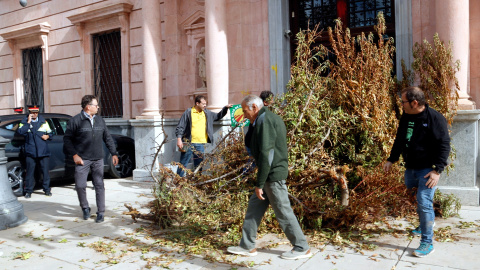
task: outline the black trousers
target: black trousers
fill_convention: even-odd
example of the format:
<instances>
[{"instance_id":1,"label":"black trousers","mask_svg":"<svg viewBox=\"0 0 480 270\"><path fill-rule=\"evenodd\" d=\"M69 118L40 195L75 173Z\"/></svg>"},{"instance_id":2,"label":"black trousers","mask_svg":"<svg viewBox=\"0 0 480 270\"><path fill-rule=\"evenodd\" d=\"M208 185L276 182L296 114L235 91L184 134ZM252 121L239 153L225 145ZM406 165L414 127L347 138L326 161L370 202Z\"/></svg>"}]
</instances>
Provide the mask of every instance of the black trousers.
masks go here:
<instances>
[{"instance_id":1,"label":"black trousers","mask_svg":"<svg viewBox=\"0 0 480 270\"><path fill-rule=\"evenodd\" d=\"M49 165L49 157L43 157L35 158L26 156L26 175L24 189L25 193L32 193L34 189L35 185L35 178L34 178L36 166L40 166L41 171L43 176L43 192L50 192L50 188Z\"/></svg>"}]
</instances>

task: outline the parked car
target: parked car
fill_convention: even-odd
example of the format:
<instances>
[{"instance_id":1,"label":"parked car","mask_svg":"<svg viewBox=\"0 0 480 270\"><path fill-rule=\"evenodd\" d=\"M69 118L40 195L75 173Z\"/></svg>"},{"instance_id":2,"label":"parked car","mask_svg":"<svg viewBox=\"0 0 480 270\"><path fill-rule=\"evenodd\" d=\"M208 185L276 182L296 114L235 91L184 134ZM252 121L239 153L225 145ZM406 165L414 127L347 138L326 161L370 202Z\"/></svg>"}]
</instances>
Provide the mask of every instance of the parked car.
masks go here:
<instances>
[{"instance_id":1,"label":"parked car","mask_svg":"<svg viewBox=\"0 0 480 270\"><path fill-rule=\"evenodd\" d=\"M25 174L24 160L22 146L24 143L24 137L15 133L21 120L25 118L26 114L0 115L0 136L12 140L5 148L5 153L7 160L6 166L10 183L13 191L16 196L23 196L23 185ZM66 158L63 149L63 136L67 127L67 123L71 116L66 114L44 113L42 115L48 123L54 134L52 140L47 141L51 154L49 162L50 177L52 181L65 181L73 178L75 165L72 157ZM131 176L135 165L135 153L134 140L129 137L120 135L112 134L114 140L117 148L119 161L118 165L114 166L109 152L104 143L105 161L105 165L104 172L115 178L122 178ZM39 177L35 177L36 181L40 181Z\"/></svg>"}]
</instances>

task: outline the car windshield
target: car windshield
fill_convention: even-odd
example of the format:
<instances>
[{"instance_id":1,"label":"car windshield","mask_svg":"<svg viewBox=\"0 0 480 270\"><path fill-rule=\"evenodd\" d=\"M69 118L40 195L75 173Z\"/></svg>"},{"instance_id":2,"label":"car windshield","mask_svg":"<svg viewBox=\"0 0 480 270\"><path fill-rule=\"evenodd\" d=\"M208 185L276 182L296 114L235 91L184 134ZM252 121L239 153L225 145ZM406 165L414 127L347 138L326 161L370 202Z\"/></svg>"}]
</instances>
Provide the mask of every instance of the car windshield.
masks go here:
<instances>
[{"instance_id":1,"label":"car windshield","mask_svg":"<svg viewBox=\"0 0 480 270\"><path fill-rule=\"evenodd\" d=\"M18 129L19 123L22 121L18 120L13 120L9 121L6 121L1 123L0 128L12 131L16 131Z\"/></svg>"},{"instance_id":2,"label":"car windshield","mask_svg":"<svg viewBox=\"0 0 480 270\"><path fill-rule=\"evenodd\" d=\"M8 121L5 121L1 122L0 128L3 129L15 132L19 127L21 120L12 120ZM47 123L48 123L53 134L56 135L57 133L52 119L50 118L46 118Z\"/></svg>"}]
</instances>

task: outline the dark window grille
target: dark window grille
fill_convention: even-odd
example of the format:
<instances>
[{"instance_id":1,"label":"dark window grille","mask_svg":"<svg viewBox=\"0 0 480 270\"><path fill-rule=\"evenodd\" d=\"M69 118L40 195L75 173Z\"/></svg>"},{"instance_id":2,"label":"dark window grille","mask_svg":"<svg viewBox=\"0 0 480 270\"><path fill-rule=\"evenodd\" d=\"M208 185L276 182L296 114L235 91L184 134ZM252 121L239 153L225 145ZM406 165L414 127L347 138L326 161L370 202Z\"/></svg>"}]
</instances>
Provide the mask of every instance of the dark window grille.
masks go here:
<instances>
[{"instance_id":1,"label":"dark window grille","mask_svg":"<svg viewBox=\"0 0 480 270\"><path fill-rule=\"evenodd\" d=\"M93 55L94 65L94 90L100 104L99 113L102 117L109 118L122 118L123 116L122 74L121 57L121 38L120 31L116 31L112 32L99 34L93 36L93 45L94 51Z\"/></svg>"},{"instance_id":2,"label":"dark window grille","mask_svg":"<svg viewBox=\"0 0 480 270\"><path fill-rule=\"evenodd\" d=\"M326 30L328 26L333 26L333 23L336 18L336 0L300 0L298 4L299 4L299 12L298 16L299 22L299 27L303 30L310 28L311 30L315 25L319 24L319 29L324 29Z\"/></svg>"},{"instance_id":3,"label":"dark window grille","mask_svg":"<svg viewBox=\"0 0 480 270\"><path fill-rule=\"evenodd\" d=\"M372 26L376 24L376 17L379 12L383 12L385 19L386 23L393 23L392 8L392 0L349 0L349 27L352 28L359 27Z\"/></svg>"},{"instance_id":4,"label":"dark window grille","mask_svg":"<svg viewBox=\"0 0 480 270\"><path fill-rule=\"evenodd\" d=\"M387 24L394 24L393 9L393 0L296 0L291 6L292 11L297 12L295 20L298 20L298 27L304 30L308 28L312 29L315 25L319 24L319 29L325 29L335 26L334 20L346 14L344 24L351 29L353 28L374 26L376 23L376 17L379 12L383 12ZM338 11L337 8L343 9Z\"/></svg>"},{"instance_id":5,"label":"dark window grille","mask_svg":"<svg viewBox=\"0 0 480 270\"><path fill-rule=\"evenodd\" d=\"M40 112L44 112L44 101L43 78L43 72L42 49L39 47L35 48L25 49L22 52L23 64L24 86L24 94L25 108L30 105L38 105L40 109Z\"/></svg>"}]
</instances>

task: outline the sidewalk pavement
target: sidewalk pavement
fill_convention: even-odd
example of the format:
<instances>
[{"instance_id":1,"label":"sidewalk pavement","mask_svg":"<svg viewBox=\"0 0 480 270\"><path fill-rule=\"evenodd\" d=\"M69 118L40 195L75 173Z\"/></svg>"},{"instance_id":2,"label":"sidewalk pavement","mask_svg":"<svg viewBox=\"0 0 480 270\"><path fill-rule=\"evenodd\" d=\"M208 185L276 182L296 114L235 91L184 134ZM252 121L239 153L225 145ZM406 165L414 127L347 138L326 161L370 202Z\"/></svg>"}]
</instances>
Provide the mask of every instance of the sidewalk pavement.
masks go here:
<instances>
[{"instance_id":1,"label":"sidewalk pavement","mask_svg":"<svg viewBox=\"0 0 480 270\"><path fill-rule=\"evenodd\" d=\"M185 255L155 244L154 240L142 233L141 226L148 226L147 222L140 221L135 224L129 216L121 215L126 209L123 203L128 203L137 208L152 199L151 190L152 183L142 182L134 182L129 179L113 179L105 181L107 206L105 222L96 224L94 215L88 220L83 220L81 211L73 184L52 188L53 197L47 197L39 190L32 194L32 199L18 198L24 207L24 211L29 220L24 225L0 231L0 269L145 269L149 260L161 257L164 265L151 267L154 269L229 269L248 269L248 268L219 263L213 263L202 258ZM378 247L374 250L355 250L351 248L339 248L329 245L312 248L314 256L308 259L296 260L285 260L280 258L281 253L292 248L285 239L281 239L271 233L259 239L257 244L259 255L255 257L228 256L237 263L245 262L255 269L369 269L480 269L480 207L463 207L460 213L460 218L441 219L437 218L435 230L451 226L451 232L459 235L456 242L435 242L435 253L423 258L413 257L412 252L419 244L419 237L412 237L408 234L386 235L370 238L367 243ZM96 212L94 192L89 181L87 193L92 209L92 214ZM456 228L460 221L473 222L474 226L466 229ZM402 230L413 227L405 221L398 221L403 224ZM274 248L261 248L267 245Z\"/></svg>"}]
</instances>

